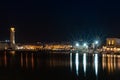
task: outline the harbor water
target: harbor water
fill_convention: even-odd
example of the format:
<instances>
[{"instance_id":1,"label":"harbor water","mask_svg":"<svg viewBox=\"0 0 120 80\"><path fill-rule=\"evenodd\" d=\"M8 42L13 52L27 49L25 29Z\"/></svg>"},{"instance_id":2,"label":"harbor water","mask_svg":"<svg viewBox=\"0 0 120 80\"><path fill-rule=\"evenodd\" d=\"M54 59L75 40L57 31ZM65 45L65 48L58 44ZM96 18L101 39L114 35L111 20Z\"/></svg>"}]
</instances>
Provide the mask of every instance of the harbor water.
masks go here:
<instances>
[{"instance_id":1,"label":"harbor water","mask_svg":"<svg viewBox=\"0 0 120 80\"><path fill-rule=\"evenodd\" d=\"M25 51L0 51L0 80L120 80L120 55L115 53L105 53L107 54L99 53L90 53L92 54L84 53L73 53L53 52L43 52L35 51L37 52Z\"/></svg>"}]
</instances>

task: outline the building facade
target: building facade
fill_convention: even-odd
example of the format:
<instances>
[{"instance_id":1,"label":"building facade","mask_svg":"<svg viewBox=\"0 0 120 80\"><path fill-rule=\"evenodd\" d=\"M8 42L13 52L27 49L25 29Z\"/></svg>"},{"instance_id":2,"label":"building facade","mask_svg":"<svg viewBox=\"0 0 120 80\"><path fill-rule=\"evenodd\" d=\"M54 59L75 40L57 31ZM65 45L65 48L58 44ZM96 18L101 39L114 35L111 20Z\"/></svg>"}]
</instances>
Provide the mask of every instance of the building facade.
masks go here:
<instances>
[{"instance_id":1,"label":"building facade","mask_svg":"<svg viewBox=\"0 0 120 80\"><path fill-rule=\"evenodd\" d=\"M103 46L102 50L105 51L111 51L116 52L120 52L120 39L118 38L107 38L106 41L106 46Z\"/></svg>"},{"instance_id":2,"label":"building facade","mask_svg":"<svg viewBox=\"0 0 120 80\"><path fill-rule=\"evenodd\" d=\"M120 47L120 39L118 38L107 38L106 41L106 46L109 47Z\"/></svg>"}]
</instances>

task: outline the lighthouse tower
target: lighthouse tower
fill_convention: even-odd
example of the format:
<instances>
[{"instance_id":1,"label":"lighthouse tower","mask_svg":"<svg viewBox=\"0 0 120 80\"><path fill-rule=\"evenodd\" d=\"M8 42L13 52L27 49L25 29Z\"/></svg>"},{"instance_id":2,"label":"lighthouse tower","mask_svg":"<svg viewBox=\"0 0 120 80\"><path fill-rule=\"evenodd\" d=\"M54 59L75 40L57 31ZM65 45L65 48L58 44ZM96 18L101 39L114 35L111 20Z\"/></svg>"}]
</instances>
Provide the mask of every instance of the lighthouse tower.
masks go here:
<instances>
[{"instance_id":1,"label":"lighthouse tower","mask_svg":"<svg viewBox=\"0 0 120 80\"><path fill-rule=\"evenodd\" d=\"M16 28L12 27L10 29L10 45L12 49L15 49L15 29Z\"/></svg>"}]
</instances>

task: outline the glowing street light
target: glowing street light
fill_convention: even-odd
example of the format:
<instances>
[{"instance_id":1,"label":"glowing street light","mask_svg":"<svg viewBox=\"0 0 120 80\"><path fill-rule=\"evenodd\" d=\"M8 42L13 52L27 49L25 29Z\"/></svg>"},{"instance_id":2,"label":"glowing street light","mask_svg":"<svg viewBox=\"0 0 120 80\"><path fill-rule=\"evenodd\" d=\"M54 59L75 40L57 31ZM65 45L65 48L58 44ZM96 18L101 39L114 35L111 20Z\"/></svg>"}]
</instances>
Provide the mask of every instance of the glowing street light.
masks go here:
<instances>
[{"instance_id":1,"label":"glowing street light","mask_svg":"<svg viewBox=\"0 0 120 80\"><path fill-rule=\"evenodd\" d=\"M87 43L84 43L83 46L86 47L87 45Z\"/></svg>"},{"instance_id":2,"label":"glowing street light","mask_svg":"<svg viewBox=\"0 0 120 80\"><path fill-rule=\"evenodd\" d=\"M99 42L97 41L95 41L96 46Z\"/></svg>"},{"instance_id":3,"label":"glowing street light","mask_svg":"<svg viewBox=\"0 0 120 80\"><path fill-rule=\"evenodd\" d=\"M94 43L94 49L97 49L99 45L99 41L97 39Z\"/></svg>"},{"instance_id":4,"label":"glowing street light","mask_svg":"<svg viewBox=\"0 0 120 80\"><path fill-rule=\"evenodd\" d=\"M83 47L88 48L88 44L86 42L85 44L84 42Z\"/></svg>"},{"instance_id":5,"label":"glowing street light","mask_svg":"<svg viewBox=\"0 0 120 80\"><path fill-rule=\"evenodd\" d=\"M78 47L79 47L79 43L74 44Z\"/></svg>"}]
</instances>

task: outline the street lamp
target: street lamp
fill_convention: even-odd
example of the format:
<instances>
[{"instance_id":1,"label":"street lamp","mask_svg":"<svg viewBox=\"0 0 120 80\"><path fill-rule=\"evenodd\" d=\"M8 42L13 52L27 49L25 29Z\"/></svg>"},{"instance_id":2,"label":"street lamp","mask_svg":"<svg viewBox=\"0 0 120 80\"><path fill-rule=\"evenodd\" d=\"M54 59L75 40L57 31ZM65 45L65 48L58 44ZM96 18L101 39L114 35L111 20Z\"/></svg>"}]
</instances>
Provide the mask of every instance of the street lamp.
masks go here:
<instances>
[{"instance_id":1,"label":"street lamp","mask_svg":"<svg viewBox=\"0 0 120 80\"><path fill-rule=\"evenodd\" d=\"M87 45L87 43L84 43L83 46L86 47Z\"/></svg>"},{"instance_id":2,"label":"street lamp","mask_svg":"<svg viewBox=\"0 0 120 80\"><path fill-rule=\"evenodd\" d=\"M84 42L83 47L88 48L88 46L86 42L85 44Z\"/></svg>"},{"instance_id":3,"label":"street lamp","mask_svg":"<svg viewBox=\"0 0 120 80\"><path fill-rule=\"evenodd\" d=\"M99 44L99 41L97 39L94 43L94 49L97 49Z\"/></svg>"},{"instance_id":4,"label":"street lamp","mask_svg":"<svg viewBox=\"0 0 120 80\"><path fill-rule=\"evenodd\" d=\"M79 47L79 43L74 44L77 46L75 47Z\"/></svg>"},{"instance_id":5,"label":"street lamp","mask_svg":"<svg viewBox=\"0 0 120 80\"><path fill-rule=\"evenodd\" d=\"M96 40L95 43L97 46L99 42Z\"/></svg>"}]
</instances>

